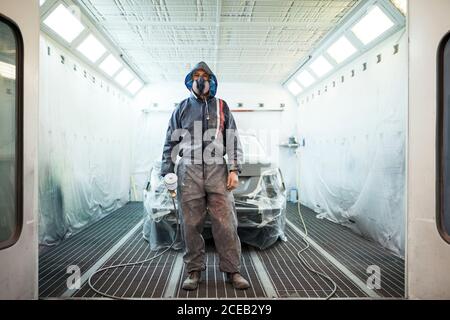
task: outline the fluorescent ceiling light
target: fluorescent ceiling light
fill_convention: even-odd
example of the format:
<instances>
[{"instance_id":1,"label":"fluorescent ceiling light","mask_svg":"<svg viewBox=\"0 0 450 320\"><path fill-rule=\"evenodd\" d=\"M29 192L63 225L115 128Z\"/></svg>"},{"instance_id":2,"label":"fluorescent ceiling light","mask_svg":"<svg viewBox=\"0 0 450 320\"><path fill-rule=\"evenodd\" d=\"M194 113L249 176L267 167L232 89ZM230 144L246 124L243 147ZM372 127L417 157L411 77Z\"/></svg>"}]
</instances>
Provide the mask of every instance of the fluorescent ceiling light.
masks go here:
<instances>
[{"instance_id":1,"label":"fluorescent ceiling light","mask_svg":"<svg viewBox=\"0 0 450 320\"><path fill-rule=\"evenodd\" d=\"M143 85L139 80L135 79L127 86L127 90L132 94L134 95L135 94L143 87Z\"/></svg>"},{"instance_id":2,"label":"fluorescent ceiling light","mask_svg":"<svg viewBox=\"0 0 450 320\"><path fill-rule=\"evenodd\" d=\"M315 61L311 63L310 68L312 69L316 76L321 77L323 76L333 69L333 67L330 63L325 57L321 56L319 56Z\"/></svg>"},{"instance_id":3,"label":"fluorescent ceiling light","mask_svg":"<svg viewBox=\"0 0 450 320\"><path fill-rule=\"evenodd\" d=\"M120 84L120 85L124 87L132 80L133 76L127 69L123 69L115 78L116 82Z\"/></svg>"},{"instance_id":4,"label":"fluorescent ceiling light","mask_svg":"<svg viewBox=\"0 0 450 320\"><path fill-rule=\"evenodd\" d=\"M306 88L313 84L316 80L315 79L309 72L305 70L297 76L297 80Z\"/></svg>"},{"instance_id":5,"label":"fluorescent ceiling light","mask_svg":"<svg viewBox=\"0 0 450 320\"><path fill-rule=\"evenodd\" d=\"M70 43L83 31L85 27L81 23L63 4L60 4L55 10L51 12L49 16L44 20L44 24L55 32L65 40Z\"/></svg>"},{"instance_id":6,"label":"fluorescent ceiling light","mask_svg":"<svg viewBox=\"0 0 450 320\"><path fill-rule=\"evenodd\" d=\"M303 91L303 90L297 82L293 81L287 86L287 87L290 92L295 96L296 96Z\"/></svg>"},{"instance_id":7,"label":"fluorescent ceiling light","mask_svg":"<svg viewBox=\"0 0 450 320\"><path fill-rule=\"evenodd\" d=\"M385 32L393 27L394 23L378 6L374 6L369 12L366 16L365 16L352 28L352 32L359 38L364 45L368 44L380 36Z\"/></svg>"},{"instance_id":8,"label":"fluorescent ceiling light","mask_svg":"<svg viewBox=\"0 0 450 320\"><path fill-rule=\"evenodd\" d=\"M338 40L334 43L334 44L330 46L327 52L338 64L344 61L349 57L353 55L357 50L347 38L347 37L343 36Z\"/></svg>"},{"instance_id":9,"label":"fluorescent ceiling light","mask_svg":"<svg viewBox=\"0 0 450 320\"><path fill-rule=\"evenodd\" d=\"M407 0L391 0L396 7L405 15L407 14Z\"/></svg>"},{"instance_id":10,"label":"fluorescent ceiling light","mask_svg":"<svg viewBox=\"0 0 450 320\"><path fill-rule=\"evenodd\" d=\"M83 54L91 61L95 63L106 51L105 47L104 47L96 37L91 34L77 47L77 50L81 52Z\"/></svg>"},{"instance_id":11,"label":"fluorescent ceiling light","mask_svg":"<svg viewBox=\"0 0 450 320\"><path fill-rule=\"evenodd\" d=\"M3 62L0 61L0 76L2 76L2 77L14 80L16 79L16 69L15 65L10 64Z\"/></svg>"},{"instance_id":12,"label":"fluorescent ceiling light","mask_svg":"<svg viewBox=\"0 0 450 320\"><path fill-rule=\"evenodd\" d=\"M111 53L107 58L103 60L99 67L107 74L110 76L113 76L122 66L122 65Z\"/></svg>"}]
</instances>

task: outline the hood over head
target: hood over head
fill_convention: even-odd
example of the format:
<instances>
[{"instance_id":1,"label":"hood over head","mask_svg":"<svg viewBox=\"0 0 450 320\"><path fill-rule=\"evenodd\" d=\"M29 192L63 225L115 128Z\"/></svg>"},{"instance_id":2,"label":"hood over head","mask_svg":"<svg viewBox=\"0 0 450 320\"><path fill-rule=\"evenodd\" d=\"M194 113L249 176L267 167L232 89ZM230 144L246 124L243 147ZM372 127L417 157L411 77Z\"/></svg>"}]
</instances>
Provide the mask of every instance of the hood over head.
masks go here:
<instances>
[{"instance_id":1,"label":"hood over head","mask_svg":"<svg viewBox=\"0 0 450 320\"><path fill-rule=\"evenodd\" d=\"M210 78L209 83L210 81L210 97L214 97L216 95L218 84L217 78L216 77L209 67L205 62L202 61L197 64L194 67L186 76L185 79L185 84L188 90L192 91L193 82L192 77L194 72L199 69L203 69L209 76Z\"/></svg>"}]
</instances>

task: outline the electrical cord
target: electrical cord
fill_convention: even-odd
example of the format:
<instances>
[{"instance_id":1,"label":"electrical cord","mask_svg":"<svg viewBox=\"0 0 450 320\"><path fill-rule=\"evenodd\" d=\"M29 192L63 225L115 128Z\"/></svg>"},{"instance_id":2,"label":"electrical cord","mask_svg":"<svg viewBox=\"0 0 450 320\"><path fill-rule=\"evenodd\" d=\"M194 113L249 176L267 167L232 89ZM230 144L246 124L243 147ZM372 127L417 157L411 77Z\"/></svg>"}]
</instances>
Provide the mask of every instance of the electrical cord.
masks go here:
<instances>
[{"instance_id":1,"label":"electrical cord","mask_svg":"<svg viewBox=\"0 0 450 320\"><path fill-rule=\"evenodd\" d=\"M337 286L336 282L331 279L327 274L321 272L314 269L309 263L302 255L304 252L310 248L310 243L308 240L308 230L301 211L300 199L299 170L298 168L300 164L300 160L296 150L295 154L297 158L296 175L296 181L298 197L297 202L298 211L303 227L304 231L305 231L302 237L303 241L307 246L297 252L297 257L304 265L309 271L327 280L332 284L333 288L332 292L324 300L328 300L334 296L337 290Z\"/></svg>"},{"instance_id":2,"label":"electrical cord","mask_svg":"<svg viewBox=\"0 0 450 320\"><path fill-rule=\"evenodd\" d=\"M101 291L95 288L91 281L94 275L102 272L107 270L120 268L138 265L146 263L151 261L161 256L165 253L169 251L175 244L178 238L179 228L179 217L175 202L174 196L171 196L172 202L174 207L176 218L176 233L175 238L169 247L160 253L150 258L136 262L120 264L101 268L93 273L88 279L88 284L91 289L98 294L105 297L118 300L134 300L134 298L118 297L120 296L111 295Z\"/></svg>"}]
</instances>

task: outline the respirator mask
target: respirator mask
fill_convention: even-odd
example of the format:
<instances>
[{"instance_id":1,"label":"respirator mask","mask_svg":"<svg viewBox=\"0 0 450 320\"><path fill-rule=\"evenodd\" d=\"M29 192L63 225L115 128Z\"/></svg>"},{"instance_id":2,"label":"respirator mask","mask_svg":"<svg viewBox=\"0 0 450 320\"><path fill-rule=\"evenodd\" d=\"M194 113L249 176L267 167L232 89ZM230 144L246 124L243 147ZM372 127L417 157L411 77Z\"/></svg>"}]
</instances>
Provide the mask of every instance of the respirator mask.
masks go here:
<instances>
[{"instance_id":1,"label":"respirator mask","mask_svg":"<svg viewBox=\"0 0 450 320\"><path fill-rule=\"evenodd\" d=\"M194 81L192 86L193 90L196 94L200 96L204 96L209 92L210 88L210 84L208 80L204 80L204 78L200 77L200 78Z\"/></svg>"}]
</instances>

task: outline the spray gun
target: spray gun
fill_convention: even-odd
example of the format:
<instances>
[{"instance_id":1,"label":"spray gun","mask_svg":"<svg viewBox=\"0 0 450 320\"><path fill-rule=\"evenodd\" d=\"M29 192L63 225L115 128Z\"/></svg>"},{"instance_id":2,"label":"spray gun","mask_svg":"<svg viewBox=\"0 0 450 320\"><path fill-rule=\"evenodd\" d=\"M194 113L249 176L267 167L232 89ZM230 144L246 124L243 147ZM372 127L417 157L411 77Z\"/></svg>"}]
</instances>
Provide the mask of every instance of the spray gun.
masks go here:
<instances>
[{"instance_id":1,"label":"spray gun","mask_svg":"<svg viewBox=\"0 0 450 320\"><path fill-rule=\"evenodd\" d=\"M178 178L176 174L172 173L169 173L164 176L164 183L171 197L174 198L176 197L177 182Z\"/></svg>"}]
</instances>

